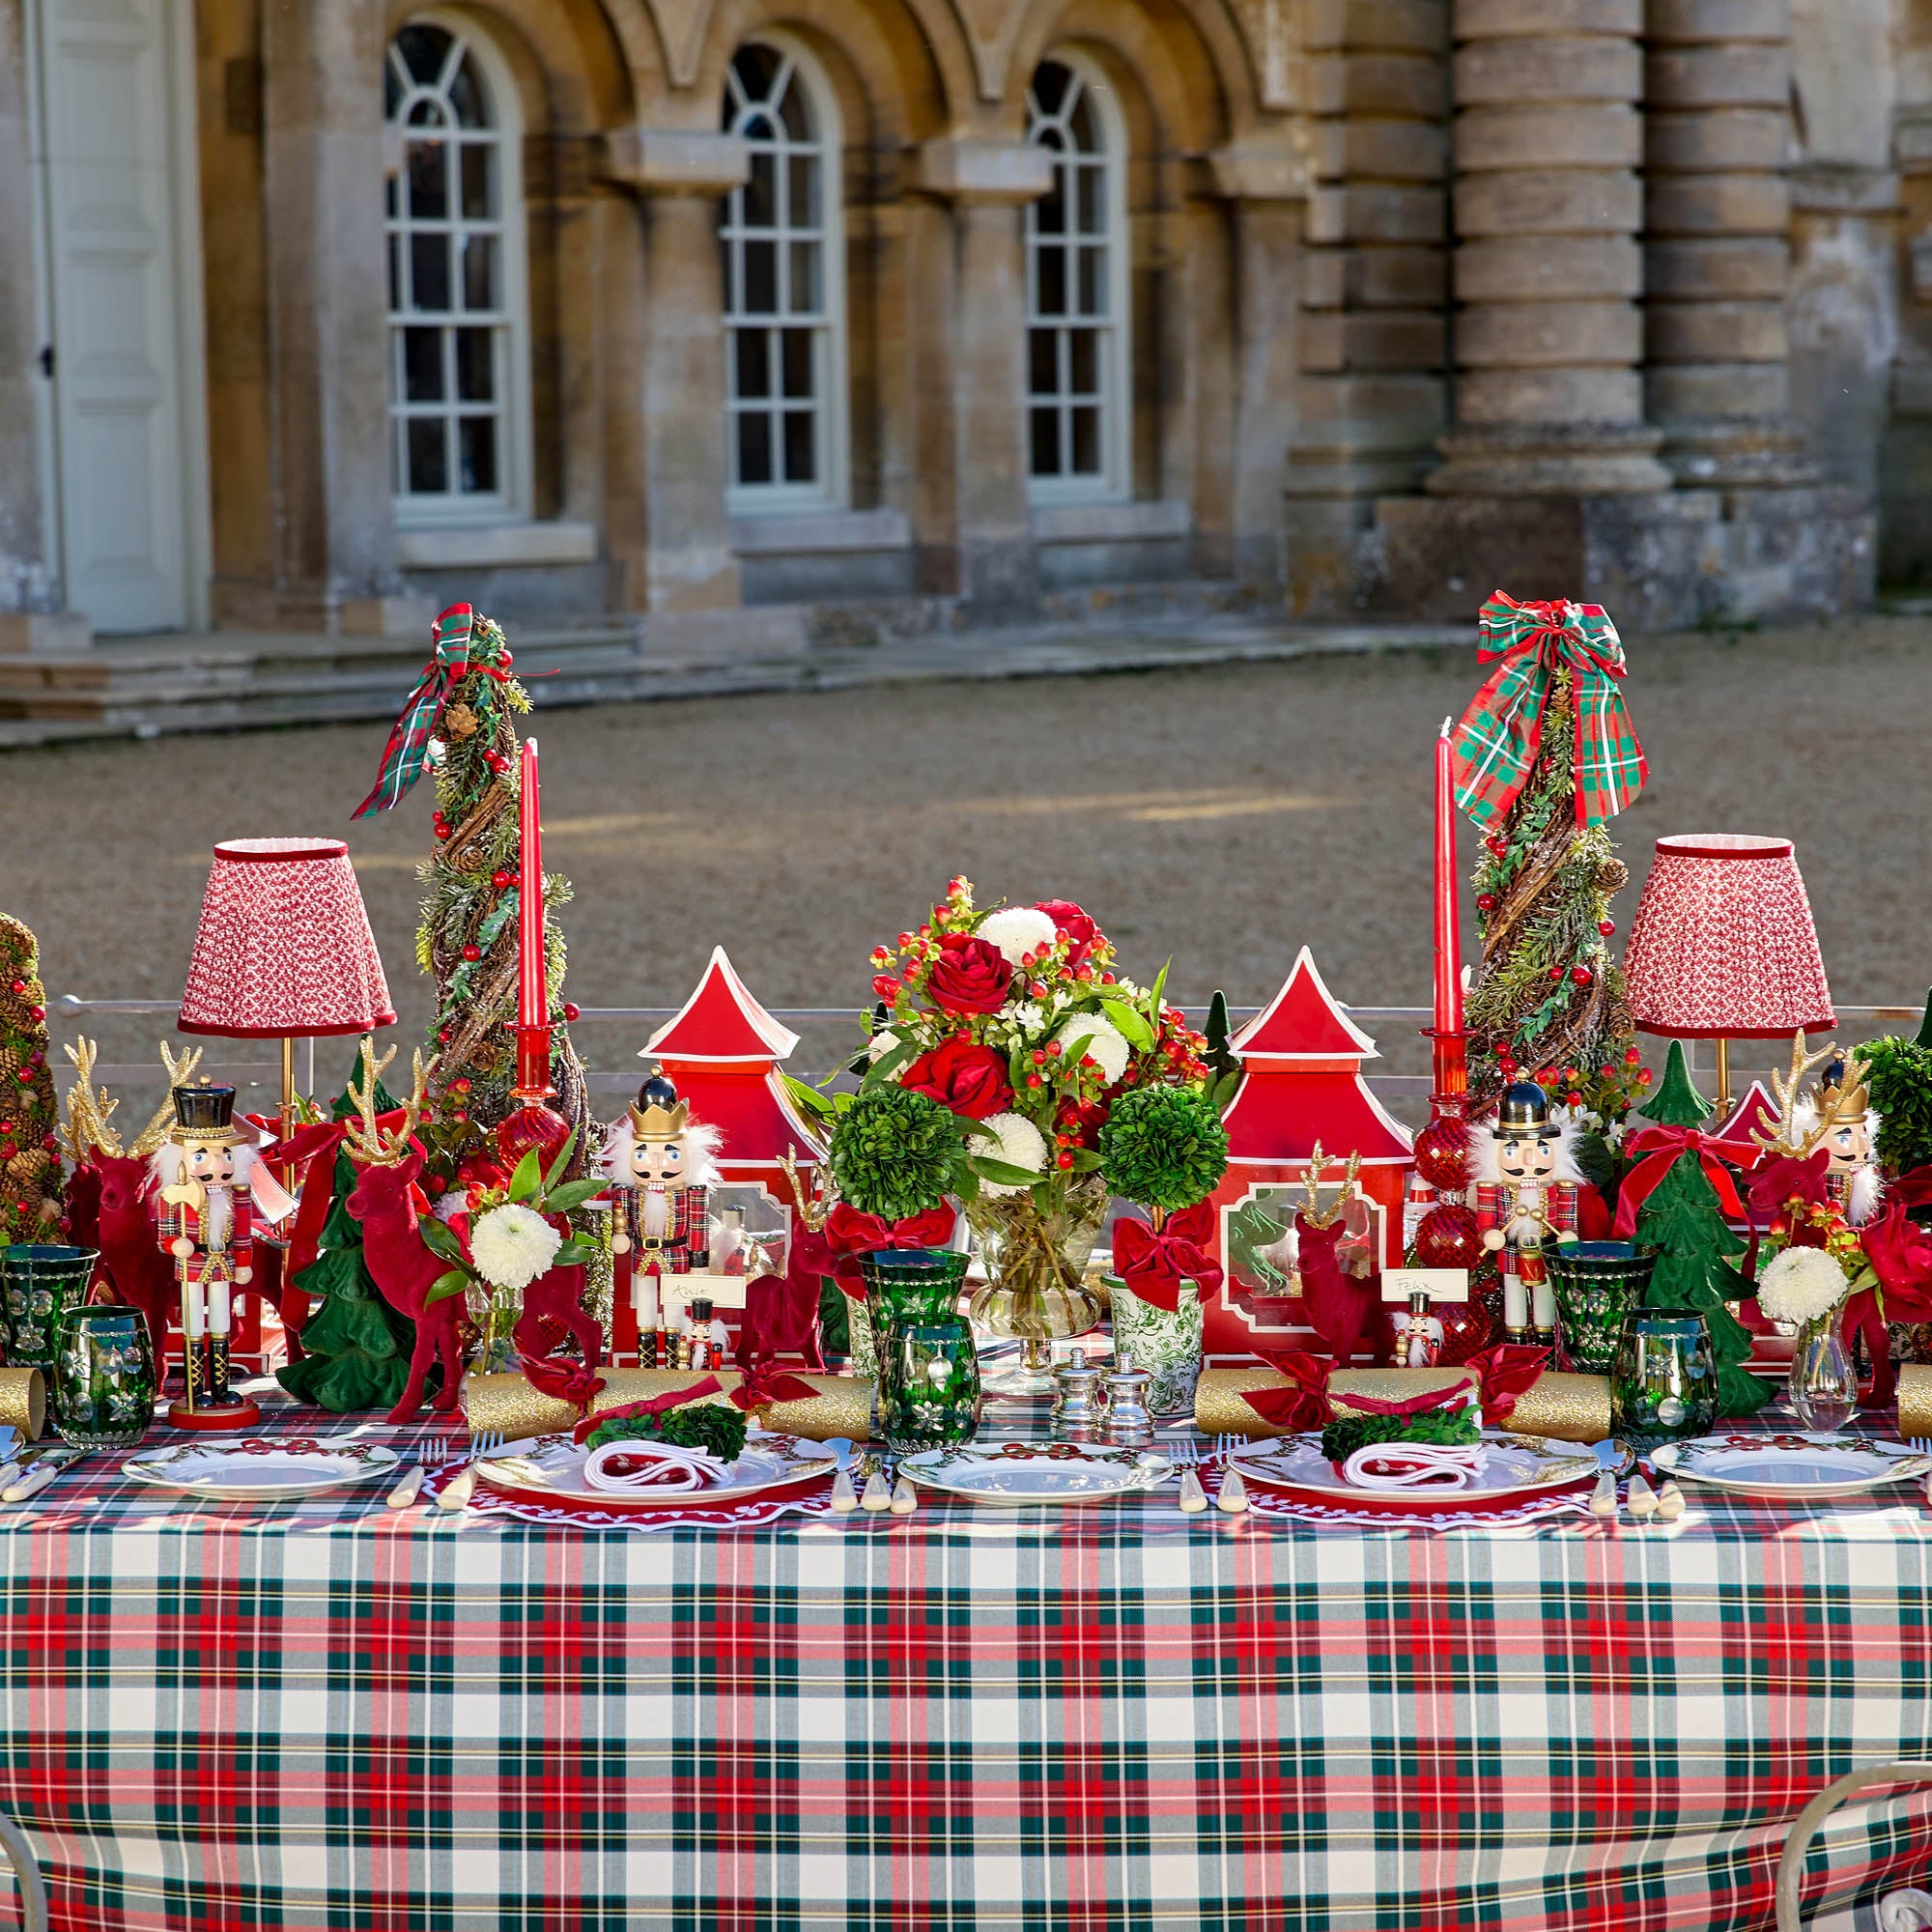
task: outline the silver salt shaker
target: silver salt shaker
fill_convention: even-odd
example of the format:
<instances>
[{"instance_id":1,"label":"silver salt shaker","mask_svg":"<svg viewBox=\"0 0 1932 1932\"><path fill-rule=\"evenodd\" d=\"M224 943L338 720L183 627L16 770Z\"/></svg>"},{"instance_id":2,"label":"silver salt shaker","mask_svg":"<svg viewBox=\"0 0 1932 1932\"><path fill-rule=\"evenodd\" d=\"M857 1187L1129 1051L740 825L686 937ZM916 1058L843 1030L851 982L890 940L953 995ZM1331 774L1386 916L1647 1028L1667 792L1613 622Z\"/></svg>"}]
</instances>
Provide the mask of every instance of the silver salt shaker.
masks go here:
<instances>
[{"instance_id":1,"label":"silver salt shaker","mask_svg":"<svg viewBox=\"0 0 1932 1932\"><path fill-rule=\"evenodd\" d=\"M1104 1372L1098 1364L1090 1365L1082 1349L1071 1349L1064 1364L1054 1371L1057 1392L1050 1415L1050 1432L1055 1439L1071 1442L1093 1441L1099 1437L1106 1403L1098 1388Z\"/></svg>"},{"instance_id":2,"label":"silver salt shaker","mask_svg":"<svg viewBox=\"0 0 1932 1932\"><path fill-rule=\"evenodd\" d=\"M1104 1378L1108 1410L1101 1428L1104 1439L1113 1446L1137 1449L1151 1445L1154 1439L1154 1423L1145 1401L1152 1373L1134 1367L1129 1352L1118 1356L1116 1368Z\"/></svg>"}]
</instances>

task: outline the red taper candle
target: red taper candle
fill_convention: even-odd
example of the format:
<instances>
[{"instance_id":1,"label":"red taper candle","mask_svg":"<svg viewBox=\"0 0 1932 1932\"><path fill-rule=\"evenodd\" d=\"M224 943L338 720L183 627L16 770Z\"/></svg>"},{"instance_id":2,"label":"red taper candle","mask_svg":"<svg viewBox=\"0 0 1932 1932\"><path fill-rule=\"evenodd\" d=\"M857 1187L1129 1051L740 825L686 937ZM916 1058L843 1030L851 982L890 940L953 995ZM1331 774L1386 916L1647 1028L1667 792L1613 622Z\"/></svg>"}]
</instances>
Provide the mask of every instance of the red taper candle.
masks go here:
<instances>
[{"instance_id":1,"label":"red taper candle","mask_svg":"<svg viewBox=\"0 0 1932 1932\"><path fill-rule=\"evenodd\" d=\"M1454 787L1451 755L1451 720L1445 718L1438 739L1435 763L1434 889L1434 1052L1435 1092L1442 1094L1463 1093L1466 1088L1466 1058L1460 934Z\"/></svg>"},{"instance_id":2,"label":"red taper candle","mask_svg":"<svg viewBox=\"0 0 1932 1932\"><path fill-rule=\"evenodd\" d=\"M518 1092L541 1094L548 1092L550 1053L538 743L531 737L523 747L520 796L519 1007L518 1021L519 1069Z\"/></svg>"}]
</instances>

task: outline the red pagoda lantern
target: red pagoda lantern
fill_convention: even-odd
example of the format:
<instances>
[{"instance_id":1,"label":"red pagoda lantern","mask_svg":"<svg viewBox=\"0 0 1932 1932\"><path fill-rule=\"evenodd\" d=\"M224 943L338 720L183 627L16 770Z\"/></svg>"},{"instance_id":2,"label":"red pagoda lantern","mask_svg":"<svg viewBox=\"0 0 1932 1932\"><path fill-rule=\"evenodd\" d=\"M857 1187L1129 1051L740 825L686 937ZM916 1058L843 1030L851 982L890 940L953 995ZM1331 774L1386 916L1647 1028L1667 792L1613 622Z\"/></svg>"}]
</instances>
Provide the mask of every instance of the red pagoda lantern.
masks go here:
<instances>
[{"instance_id":1,"label":"red pagoda lantern","mask_svg":"<svg viewBox=\"0 0 1932 1932\"><path fill-rule=\"evenodd\" d=\"M1305 946L1285 983L1265 1009L1232 1037L1229 1048L1242 1064L1242 1080L1226 1117L1230 1147L1229 1172L1213 1197L1225 1281L1206 1311L1204 1346L1208 1353L1249 1353L1255 1349L1320 1348L1301 1319L1293 1267L1293 1216L1305 1200L1304 1183L1319 1142L1330 1181L1347 1156L1359 1155L1359 1191L1368 1212L1376 1266L1401 1265L1405 1178L1411 1161L1411 1136L1379 1104L1361 1076L1363 1062L1378 1056L1374 1042L1332 997Z\"/></svg>"}]
</instances>

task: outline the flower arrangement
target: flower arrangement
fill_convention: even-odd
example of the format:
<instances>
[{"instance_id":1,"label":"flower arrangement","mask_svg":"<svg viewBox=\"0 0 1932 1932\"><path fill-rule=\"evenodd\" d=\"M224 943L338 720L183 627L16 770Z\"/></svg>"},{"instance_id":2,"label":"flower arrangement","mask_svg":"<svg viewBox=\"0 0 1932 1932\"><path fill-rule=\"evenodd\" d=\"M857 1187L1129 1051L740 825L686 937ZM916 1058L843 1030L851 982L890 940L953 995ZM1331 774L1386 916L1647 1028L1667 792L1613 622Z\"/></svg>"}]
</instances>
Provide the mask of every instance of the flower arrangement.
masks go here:
<instances>
[{"instance_id":1,"label":"flower arrangement","mask_svg":"<svg viewBox=\"0 0 1932 1932\"><path fill-rule=\"evenodd\" d=\"M1845 1299L1851 1285L1840 1260L1825 1246L1787 1246L1778 1251L1761 1270L1756 1283L1759 1308L1769 1319L1804 1325L1826 1318Z\"/></svg>"}]
</instances>

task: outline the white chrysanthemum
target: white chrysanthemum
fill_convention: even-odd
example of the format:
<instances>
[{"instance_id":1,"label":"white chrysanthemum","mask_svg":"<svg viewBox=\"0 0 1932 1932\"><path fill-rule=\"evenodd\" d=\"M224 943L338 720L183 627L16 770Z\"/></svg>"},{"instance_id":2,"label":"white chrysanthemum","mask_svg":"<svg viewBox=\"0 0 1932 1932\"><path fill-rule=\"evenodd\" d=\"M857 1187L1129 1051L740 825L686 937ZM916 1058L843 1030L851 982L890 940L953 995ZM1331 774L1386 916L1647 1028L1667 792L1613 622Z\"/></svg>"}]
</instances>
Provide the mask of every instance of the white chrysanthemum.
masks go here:
<instances>
[{"instance_id":1,"label":"white chrysanthemum","mask_svg":"<svg viewBox=\"0 0 1932 1932\"><path fill-rule=\"evenodd\" d=\"M1044 1175L1047 1151L1044 1136L1031 1121L1013 1112L994 1114L980 1123L997 1138L997 1149L982 1136L974 1136L969 1144L971 1152L1014 1168ZM1012 1196L1025 1191L1021 1185L980 1180L981 1195L992 1197Z\"/></svg>"},{"instance_id":2,"label":"white chrysanthemum","mask_svg":"<svg viewBox=\"0 0 1932 1932\"><path fill-rule=\"evenodd\" d=\"M479 1272L492 1286L507 1291L521 1291L550 1268L563 1238L539 1213L525 1205L507 1204L489 1210L470 1224L470 1255Z\"/></svg>"},{"instance_id":3,"label":"white chrysanthemum","mask_svg":"<svg viewBox=\"0 0 1932 1932\"><path fill-rule=\"evenodd\" d=\"M900 1037L890 1029L881 1028L870 1037L867 1051L868 1062L874 1064L901 1045Z\"/></svg>"},{"instance_id":4,"label":"white chrysanthemum","mask_svg":"<svg viewBox=\"0 0 1932 1932\"><path fill-rule=\"evenodd\" d=\"M1823 1248L1790 1246L1777 1253L1758 1274L1758 1301L1761 1311L1774 1321L1803 1324L1827 1315L1846 1295L1848 1284L1840 1264Z\"/></svg>"},{"instance_id":5,"label":"white chrysanthemum","mask_svg":"<svg viewBox=\"0 0 1932 1932\"><path fill-rule=\"evenodd\" d=\"M1060 1030L1058 1037L1065 1050L1073 1054L1077 1043L1085 1041L1079 1052L1094 1060L1109 1086L1120 1081L1126 1069L1131 1051L1127 1038L1108 1020L1098 1014L1079 1013L1066 1020Z\"/></svg>"},{"instance_id":6,"label":"white chrysanthemum","mask_svg":"<svg viewBox=\"0 0 1932 1932\"><path fill-rule=\"evenodd\" d=\"M1034 908L1014 907L996 910L985 917L976 929L976 936L996 948L1010 966L1018 967L1024 955L1053 944L1057 930L1051 918Z\"/></svg>"},{"instance_id":7,"label":"white chrysanthemum","mask_svg":"<svg viewBox=\"0 0 1932 1932\"><path fill-rule=\"evenodd\" d=\"M432 1212L437 1219L446 1224L452 1223L457 1215L467 1210L469 1205L468 1194L461 1190L452 1190L439 1195L432 1205Z\"/></svg>"}]
</instances>

